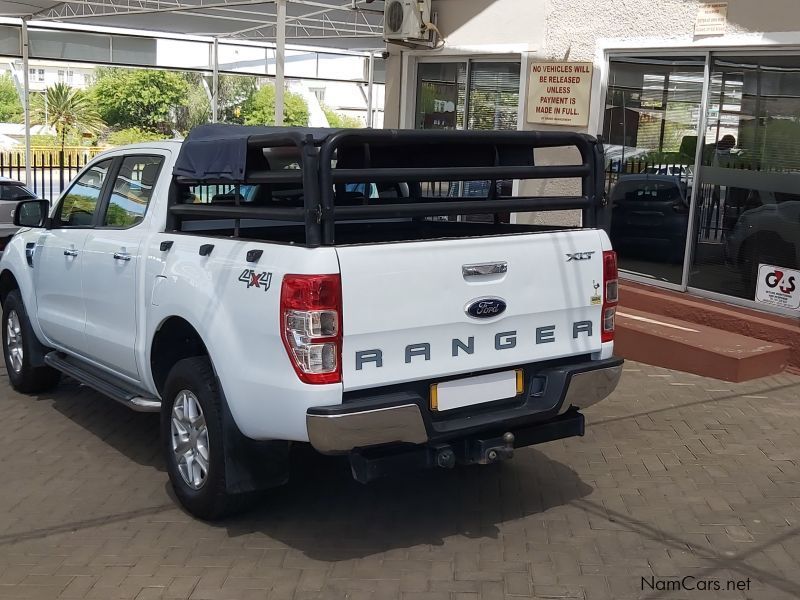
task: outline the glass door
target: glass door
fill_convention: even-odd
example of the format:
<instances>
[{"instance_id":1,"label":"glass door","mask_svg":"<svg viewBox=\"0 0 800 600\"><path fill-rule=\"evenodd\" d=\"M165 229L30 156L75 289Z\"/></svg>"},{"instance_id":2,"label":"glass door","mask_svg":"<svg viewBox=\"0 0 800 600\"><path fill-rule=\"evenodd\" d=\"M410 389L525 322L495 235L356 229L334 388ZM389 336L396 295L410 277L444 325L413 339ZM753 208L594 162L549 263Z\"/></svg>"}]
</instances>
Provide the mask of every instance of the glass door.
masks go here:
<instances>
[{"instance_id":1,"label":"glass door","mask_svg":"<svg viewBox=\"0 0 800 600\"><path fill-rule=\"evenodd\" d=\"M800 308L800 260L800 127L800 56L720 55L712 56L709 107L698 180L697 209L698 217L689 287L759 303L763 308L796 311Z\"/></svg>"},{"instance_id":2,"label":"glass door","mask_svg":"<svg viewBox=\"0 0 800 600\"><path fill-rule=\"evenodd\" d=\"M682 281L684 255L689 227L691 198L705 74L705 56L681 56L677 57L635 57L615 58L610 61L603 133L606 143L606 185L612 207L611 240L619 255L620 269L630 276L672 287L678 287Z\"/></svg>"}]
</instances>

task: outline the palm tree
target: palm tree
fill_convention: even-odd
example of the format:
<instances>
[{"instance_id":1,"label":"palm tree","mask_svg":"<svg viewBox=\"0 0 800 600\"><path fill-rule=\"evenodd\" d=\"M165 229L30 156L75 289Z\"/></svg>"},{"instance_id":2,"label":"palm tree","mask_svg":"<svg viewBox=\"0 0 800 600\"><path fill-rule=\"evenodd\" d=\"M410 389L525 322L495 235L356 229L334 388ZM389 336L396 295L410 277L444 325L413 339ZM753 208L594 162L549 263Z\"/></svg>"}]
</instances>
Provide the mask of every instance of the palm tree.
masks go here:
<instances>
[{"instance_id":1,"label":"palm tree","mask_svg":"<svg viewBox=\"0 0 800 600\"><path fill-rule=\"evenodd\" d=\"M60 140L62 155L65 147L67 134L74 132L80 134L86 133L97 134L101 132L105 126L89 95L81 90L73 88L63 83L58 83L47 88L44 94L38 94L31 98L31 121L36 124L46 125L54 128Z\"/></svg>"}]
</instances>

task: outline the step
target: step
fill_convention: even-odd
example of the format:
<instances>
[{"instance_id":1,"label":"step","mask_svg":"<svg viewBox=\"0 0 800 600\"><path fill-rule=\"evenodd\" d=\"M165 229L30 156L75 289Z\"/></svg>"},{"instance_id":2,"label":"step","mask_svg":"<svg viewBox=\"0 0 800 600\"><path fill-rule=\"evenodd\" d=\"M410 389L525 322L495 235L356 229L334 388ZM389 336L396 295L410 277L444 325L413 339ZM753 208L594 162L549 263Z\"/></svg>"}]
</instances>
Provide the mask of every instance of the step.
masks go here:
<instances>
[{"instance_id":1,"label":"step","mask_svg":"<svg viewBox=\"0 0 800 600\"><path fill-rule=\"evenodd\" d=\"M633 309L677 319L777 344L789 346L792 350L789 357L789 365L800 369L800 318L786 317L693 296L686 293L675 292L651 286L629 282L625 282L620 284L620 304L621 310Z\"/></svg>"},{"instance_id":2,"label":"step","mask_svg":"<svg viewBox=\"0 0 800 600\"><path fill-rule=\"evenodd\" d=\"M766 342L751 337L677 319L620 306L617 313L615 344L615 354L636 361L732 382L740 382L780 373L786 368L791 349L785 345Z\"/></svg>"},{"instance_id":3,"label":"step","mask_svg":"<svg viewBox=\"0 0 800 600\"><path fill-rule=\"evenodd\" d=\"M126 386L121 382L110 379L107 374L92 366L84 363L74 358L66 356L56 351L51 351L45 357L45 363L49 366L56 369L104 395L138 412L160 412L160 399L150 397L147 393Z\"/></svg>"}]
</instances>

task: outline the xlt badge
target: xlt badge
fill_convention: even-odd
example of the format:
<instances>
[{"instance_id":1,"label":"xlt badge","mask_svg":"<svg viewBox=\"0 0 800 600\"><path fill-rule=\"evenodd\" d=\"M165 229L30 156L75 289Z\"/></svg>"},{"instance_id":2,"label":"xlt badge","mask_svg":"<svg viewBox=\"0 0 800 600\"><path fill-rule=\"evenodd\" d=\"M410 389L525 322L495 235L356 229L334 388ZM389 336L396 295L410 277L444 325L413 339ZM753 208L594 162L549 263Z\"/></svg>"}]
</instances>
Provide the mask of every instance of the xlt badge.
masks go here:
<instances>
[{"instance_id":1,"label":"xlt badge","mask_svg":"<svg viewBox=\"0 0 800 600\"><path fill-rule=\"evenodd\" d=\"M495 317L501 314L505 311L507 306L505 301L499 298L484 297L486 298L479 298L469 302L464 311L471 317L478 319L483 319Z\"/></svg>"},{"instance_id":2,"label":"xlt badge","mask_svg":"<svg viewBox=\"0 0 800 600\"><path fill-rule=\"evenodd\" d=\"M593 251L588 251L588 252L566 253L567 259L567 263L576 260L580 261L583 260L590 260L595 252Z\"/></svg>"}]
</instances>

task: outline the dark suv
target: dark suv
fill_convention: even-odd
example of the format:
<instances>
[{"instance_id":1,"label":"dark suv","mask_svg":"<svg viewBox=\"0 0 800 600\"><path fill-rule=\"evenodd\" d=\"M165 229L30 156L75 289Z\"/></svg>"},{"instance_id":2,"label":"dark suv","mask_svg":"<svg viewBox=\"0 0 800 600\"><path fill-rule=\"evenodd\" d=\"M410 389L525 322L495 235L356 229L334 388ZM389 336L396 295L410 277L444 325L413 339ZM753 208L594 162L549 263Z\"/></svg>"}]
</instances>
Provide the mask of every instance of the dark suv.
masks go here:
<instances>
[{"instance_id":1,"label":"dark suv","mask_svg":"<svg viewBox=\"0 0 800 600\"><path fill-rule=\"evenodd\" d=\"M622 254L633 254L640 258L679 263L683 260L689 217L690 200L688 186L676 176L647 174L623 175L611 190L610 199L612 210L612 220L610 234L613 246Z\"/></svg>"}]
</instances>

